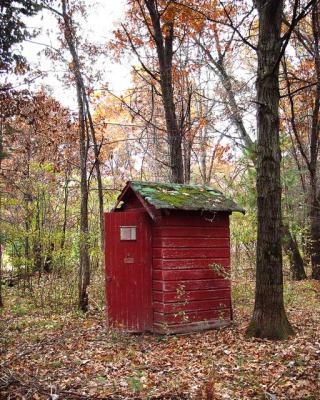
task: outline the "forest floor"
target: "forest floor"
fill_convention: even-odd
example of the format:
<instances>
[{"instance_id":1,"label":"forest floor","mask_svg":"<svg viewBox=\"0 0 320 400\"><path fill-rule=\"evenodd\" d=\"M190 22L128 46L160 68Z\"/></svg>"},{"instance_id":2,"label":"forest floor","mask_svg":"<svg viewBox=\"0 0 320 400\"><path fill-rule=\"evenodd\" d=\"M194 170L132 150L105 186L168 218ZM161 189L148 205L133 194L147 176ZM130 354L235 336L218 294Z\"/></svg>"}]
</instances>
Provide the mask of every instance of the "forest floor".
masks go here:
<instances>
[{"instance_id":1,"label":"forest floor","mask_svg":"<svg viewBox=\"0 0 320 400\"><path fill-rule=\"evenodd\" d=\"M266 399L270 400L287 399L320 399L320 286L318 282L308 281L300 283L288 283L285 290L286 306L289 317L296 330L296 336L289 341L275 342L264 340L244 339L244 332L252 311L253 288L251 284L238 284L234 286L235 324L225 329L178 336L132 335L106 330L103 312L91 312L85 317L75 313L54 312L49 309L35 309L26 298L19 296L15 289L7 289L5 298L7 305L0 316L0 399L148 399Z\"/></svg>"}]
</instances>

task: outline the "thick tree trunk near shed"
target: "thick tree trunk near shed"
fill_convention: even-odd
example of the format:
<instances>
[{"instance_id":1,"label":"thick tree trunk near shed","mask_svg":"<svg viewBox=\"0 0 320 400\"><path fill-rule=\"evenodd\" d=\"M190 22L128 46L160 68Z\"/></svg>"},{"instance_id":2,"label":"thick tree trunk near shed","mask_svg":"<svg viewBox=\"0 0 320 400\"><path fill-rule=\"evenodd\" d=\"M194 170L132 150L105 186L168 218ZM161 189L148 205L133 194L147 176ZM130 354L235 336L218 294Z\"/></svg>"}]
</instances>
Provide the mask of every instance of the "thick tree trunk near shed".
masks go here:
<instances>
[{"instance_id":1,"label":"thick tree trunk near shed","mask_svg":"<svg viewBox=\"0 0 320 400\"><path fill-rule=\"evenodd\" d=\"M287 318L284 306L283 289L282 255L281 240L282 233L281 214L281 193L280 170L281 156L279 140L279 60L281 52L281 25L283 9L283 1L269 0L257 0L256 5L259 15L258 67L256 84L257 90L257 125L258 130L257 149L257 160L256 164L257 170L257 206L258 210L256 278L255 304L252 318L247 330L247 336L266 338L276 340L286 339L294 332Z\"/></svg>"}]
</instances>

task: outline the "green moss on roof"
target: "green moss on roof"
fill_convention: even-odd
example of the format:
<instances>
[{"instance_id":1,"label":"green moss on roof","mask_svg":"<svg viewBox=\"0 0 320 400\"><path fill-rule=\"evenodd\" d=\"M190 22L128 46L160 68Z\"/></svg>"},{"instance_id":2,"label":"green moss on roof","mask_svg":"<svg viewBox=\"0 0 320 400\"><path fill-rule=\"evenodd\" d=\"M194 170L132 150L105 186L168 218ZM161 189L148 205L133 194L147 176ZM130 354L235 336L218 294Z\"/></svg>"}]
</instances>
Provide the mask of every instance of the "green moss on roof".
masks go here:
<instances>
[{"instance_id":1,"label":"green moss on roof","mask_svg":"<svg viewBox=\"0 0 320 400\"><path fill-rule=\"evenodd\" d=\"M146 201L158 209L171 209L194 210L221 211L235 211L244 212L244 209L239 206L230 199L226 197L219 191L207 186L191 185L171 183L143 182L137 181L133 181L129 183L133 190L140 194Z\"/></svg>"}]
</instances>

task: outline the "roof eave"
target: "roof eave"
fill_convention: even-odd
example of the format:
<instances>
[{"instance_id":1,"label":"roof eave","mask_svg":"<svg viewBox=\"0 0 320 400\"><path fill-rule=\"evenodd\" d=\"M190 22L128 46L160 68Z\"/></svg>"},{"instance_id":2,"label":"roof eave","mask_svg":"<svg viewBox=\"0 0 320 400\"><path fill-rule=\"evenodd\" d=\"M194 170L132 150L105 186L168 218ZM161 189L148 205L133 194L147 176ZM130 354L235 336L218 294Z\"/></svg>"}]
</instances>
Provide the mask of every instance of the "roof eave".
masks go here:
<instances>
[{"instance_id":1,"label":"roof eave","mask_svg":"<svg viewBox=\"0 0 320 400\"><path fill-rule=\"evenodd\" d=\"M245 215L245 210L241 208L231 208L233 209L227 208L226 209L218 208L220 209L198 208L187 207L183 208L179 208L172 206L173 207L167 206L163 207L159 206L154 206L155 209L160 210L166 210L164 209L171 210L191 211L195 211L202 212L200 211L213 212L229 212L227 213L239 212Z\"/></svg>"},{"instance_id":2,"label":"roof eave","mask_svg":"<svg viewBox=\"0 0 320 400\"><path fill-rule=\"evenodd\" d=\"M152 205L147 202L134 188L131 181L127 181L126 185L120 194L117 199L117 201L114 207L111 211L115 211L120 202L123 201L124 196L127 194L128 190L132 190L136 196L150 216L154 221L158 220L161 216L160 212Z\"/></svg>"},{"instance_id":3,"label":"roof eave","mask_svg":"<svg viewBox=\"0 0 320 400\"><path fill-rule=\"evenodd\" d=\"M115 211L122 200L124 196L128 190L130 186L129 187L129 182L127 182L125 187L123 188L121 192L117 198L116 204L115 205L112 209L111 212L114 212Z\"/></svg>"}]
</instances>

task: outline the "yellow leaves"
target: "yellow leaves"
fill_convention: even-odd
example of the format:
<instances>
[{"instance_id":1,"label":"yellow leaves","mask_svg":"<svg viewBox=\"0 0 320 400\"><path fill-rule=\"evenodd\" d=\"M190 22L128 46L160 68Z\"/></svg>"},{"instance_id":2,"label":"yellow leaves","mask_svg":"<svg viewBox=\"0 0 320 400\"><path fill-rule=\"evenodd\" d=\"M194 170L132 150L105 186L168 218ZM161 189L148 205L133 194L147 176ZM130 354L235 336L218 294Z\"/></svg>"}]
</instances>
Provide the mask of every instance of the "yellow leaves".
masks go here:
<instances>
[{"instance_id":1,"label":"yellow leaves","mask_svg":"<svg viewBox=\"0 0 320 400\"><path fill-rule=\"evenodd\" d=\"M131 116L127 108L124 106L123 101L127 101L127 96L131 97L128 93L124 97L120 96L118 98L108 93L101 93L95 93L94 100L95 106L94 121L96 128L96 133L98 140L104 143L100 153L100 159L104 161L113 159L115 154L117 154L116 158L125 151L128 137L130 130L129 126L132 125Z\"/></svg>"}]
</instances>

